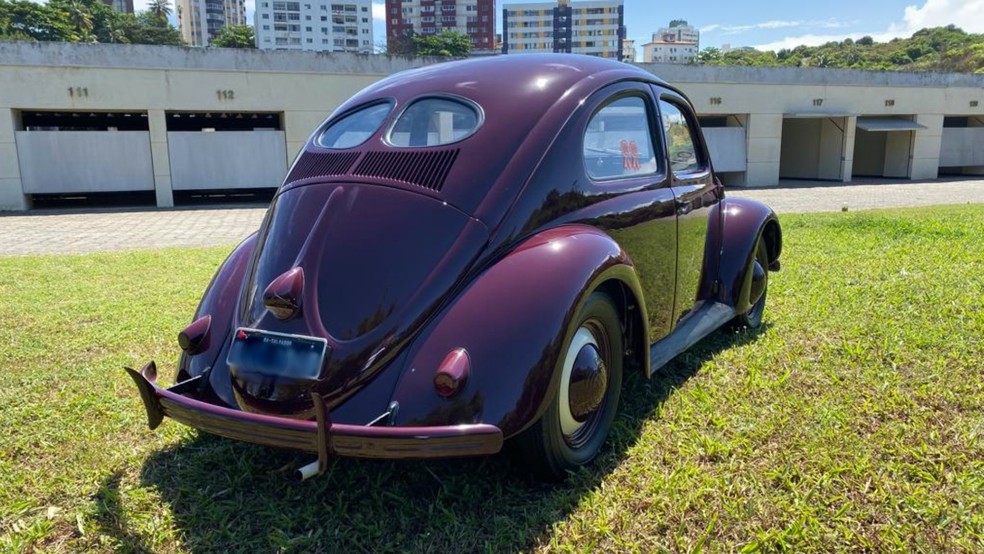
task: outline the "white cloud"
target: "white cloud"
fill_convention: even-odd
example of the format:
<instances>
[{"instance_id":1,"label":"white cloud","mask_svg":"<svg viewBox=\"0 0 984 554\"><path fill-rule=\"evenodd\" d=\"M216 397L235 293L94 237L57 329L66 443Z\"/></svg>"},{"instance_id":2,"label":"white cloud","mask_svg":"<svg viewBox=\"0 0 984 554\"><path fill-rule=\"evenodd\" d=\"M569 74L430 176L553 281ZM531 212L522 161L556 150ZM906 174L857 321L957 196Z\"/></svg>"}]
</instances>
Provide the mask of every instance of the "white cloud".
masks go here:
<instances>
[{"instance_id":1,"label":"white cloud","mask_svg":"<svg viewBox=\"0 0 984 554\"><path fill-rule=\"evenodd\" d=\"M764 29L801 28L842 28L850 26L857 22L850 22L833 19L825 20L812 20L808 21L792 20L772 20L750 24L742 25L712 24L699 29L701 33L720 33L723 35L732 35L751 31Z\"/></svg>"},{"instance_id":2,"label":"white cloud","mask_svg":"<svg viewBox=\"0 0 984 554\"><path fill-rule=\"evenodd\" d=\"M384 3L378 2L374 2L372 5L372 16L374 20L385 21L386 15L386 8Z\"/></svg>"},{"instance_id":3,"label":"white cloud","mask_svg":"<svg viewBox=\"0 0 984 554\"><path fill-rule=\"evenodd\" d=\"M841 41L847 38L856 39L870 35L875 41L884 42L896 38L908 37L922 28L942 26L953 24L968 32L979 33L984 32L984 0L926 0L921 7L915 5L906 7L901 21L891 24L887 30L867 32L858 32L837 35L829 34L808 34L787 37L773 42L754 46L757 50L774 51L785 48L793 48L800 45L815 46L834 41Z\"/></svg>"},{"instance_id":4,"label":"white cloud","mask_svg":"<svg viewBox=\"0 0 984 554\"><path fill-rule=\"evenodd\" d=\"M927 0L922 7L910 6L906 7L903 18L906 29L914 32L920 29L928 27L944 26L954 24L966 31L975 33L984 32L984 0Z\"/></svg>"},{"instance_id":5,"label":"white cloud","mask_svg":"<svg viewBox=\"0 0 984 554\"><path fill-rule=\"evenodd\" d=\"M769 43L754 46L755 49L762 51L777 51L781 49L791 49L801 45L812 46L816 46L835 41L842 41L848 38L856 40L864 36L870 36L880 42L894 38L894 35L881 34L877 33L850 33L833 35L829 34L808 34L790 37Z\"/></svg>"}]
</instances>

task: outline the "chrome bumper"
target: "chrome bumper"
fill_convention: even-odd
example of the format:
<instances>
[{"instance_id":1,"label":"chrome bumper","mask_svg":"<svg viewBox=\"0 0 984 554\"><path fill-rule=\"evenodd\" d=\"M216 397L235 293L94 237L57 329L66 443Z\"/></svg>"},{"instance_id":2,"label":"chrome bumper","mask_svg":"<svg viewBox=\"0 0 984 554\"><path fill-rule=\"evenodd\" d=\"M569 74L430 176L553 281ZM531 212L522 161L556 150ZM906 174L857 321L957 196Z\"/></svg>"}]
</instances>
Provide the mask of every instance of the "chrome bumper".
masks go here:
<instances>
[{"instance_id":1,"label":"chrome bumper","mask_svg":"<svg viewBox=\"0 0 984 554\"><path fill-rule=\"evenodd\" d=\"M250 443L318 453L320 471L324 471L332 455L379 459L420 459L487 455L500 452L503 442L502 431L494 425L482 424L425 427L367 426L331 423L329 412L320 395L312 394L316 415L316 421L290 419L249 413L204 402L187 395L188 387L181 384L165 389L156 384L157 372L154 362L150 362L139 371L124 368L136 384L147 413L149 428L154 429L167 417L209 433Z\"/></svg>"}]
</instances>

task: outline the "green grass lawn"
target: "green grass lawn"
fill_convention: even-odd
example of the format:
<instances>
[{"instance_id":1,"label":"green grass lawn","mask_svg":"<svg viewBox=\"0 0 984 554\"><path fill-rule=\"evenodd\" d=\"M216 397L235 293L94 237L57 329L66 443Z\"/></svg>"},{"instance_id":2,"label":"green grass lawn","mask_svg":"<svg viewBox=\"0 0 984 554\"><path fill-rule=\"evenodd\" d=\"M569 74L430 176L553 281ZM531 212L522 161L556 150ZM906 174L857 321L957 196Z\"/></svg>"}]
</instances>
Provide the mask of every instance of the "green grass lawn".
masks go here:
<instances>
[{"instance_id":1,"label":"green grass lawn","mask_svg":"<svg viewBox=\"0 0 984 554\"><path fill-rule=\"evenodd\" d=\"M157 359L168 382L176 359L175 333L190 320L199 296L228 249L0 258L0 551L323 552L680 551L984 551L984 206L964 206L784 217L784 270L771 278L765 327L760 333L720 331L669 364L654 381L629 376L614 437L598 463L559 487L532 483L507 454L479 460L393 463L339 459L323 477L301 484L287 481L288 470L312 457L209 437L170 421L150 433L136 391L120 367Z\"/></svg>"}]
</instances>

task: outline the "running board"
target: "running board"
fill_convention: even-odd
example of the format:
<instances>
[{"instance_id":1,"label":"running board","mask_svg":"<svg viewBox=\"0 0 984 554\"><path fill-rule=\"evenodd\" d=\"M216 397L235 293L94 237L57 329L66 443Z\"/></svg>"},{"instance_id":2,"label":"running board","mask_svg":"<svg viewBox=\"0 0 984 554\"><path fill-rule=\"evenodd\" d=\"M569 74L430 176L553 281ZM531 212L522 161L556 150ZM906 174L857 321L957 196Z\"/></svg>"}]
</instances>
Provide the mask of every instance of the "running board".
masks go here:
<instances>
[{"instance_id":1,"label":"running board","mask_svg":"<svg viewBox=\"0 0 984 554\"><path fill-rule=\"evenodd\" d=\"M665 364L732 319L737 315L734 308L718 302L705 302L696 312L691 315L669 335L651 346L650 356L651 362L647 377L649 377Z\"/></svg>"}]
</instances>

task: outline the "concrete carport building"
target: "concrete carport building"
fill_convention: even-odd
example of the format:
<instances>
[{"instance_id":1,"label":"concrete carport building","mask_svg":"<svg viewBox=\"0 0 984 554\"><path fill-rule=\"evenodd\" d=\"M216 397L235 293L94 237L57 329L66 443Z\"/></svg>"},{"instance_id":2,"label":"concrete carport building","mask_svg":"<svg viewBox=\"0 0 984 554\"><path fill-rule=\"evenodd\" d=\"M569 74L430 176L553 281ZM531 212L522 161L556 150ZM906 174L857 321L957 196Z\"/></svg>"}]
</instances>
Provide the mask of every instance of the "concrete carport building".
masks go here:
<instances>
[{"instance_id":1,"label":"concrete carport building","mask_svg":"<svg viewBox=\"0 0 984 554\"><path fill-rule=\"evenodd\" d=\"M50 197L123 194L162 206L171 206L193 195L275 189L307 137L328 114L358 90L394 72L436 61L354 54L62 43L0 43L0 210L24 210ZM680 87L692 99L700 118L715 167L727 186L765 187L777 185L781 179L819 179L846 181L857 175L931 180L939 174L984 174L984 75L872 72L821 69L724 67L642 64L643 68Z\"/></svg>"}]
</instances>

